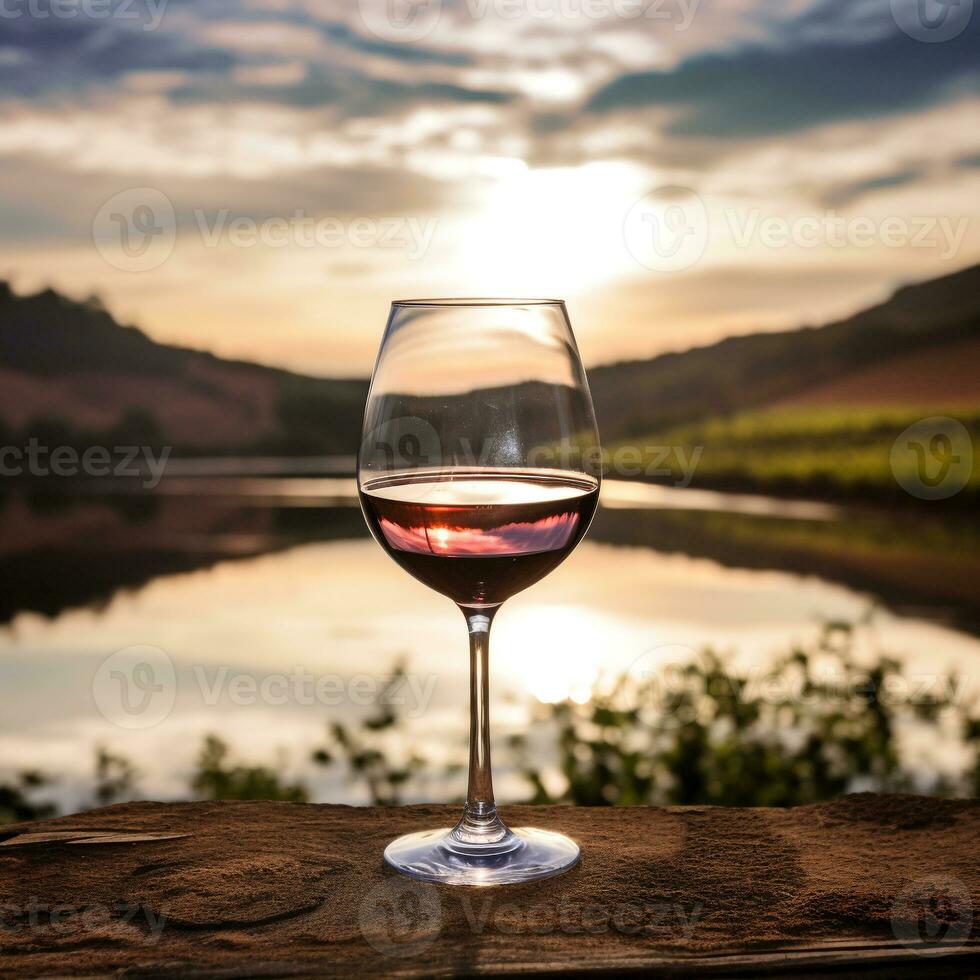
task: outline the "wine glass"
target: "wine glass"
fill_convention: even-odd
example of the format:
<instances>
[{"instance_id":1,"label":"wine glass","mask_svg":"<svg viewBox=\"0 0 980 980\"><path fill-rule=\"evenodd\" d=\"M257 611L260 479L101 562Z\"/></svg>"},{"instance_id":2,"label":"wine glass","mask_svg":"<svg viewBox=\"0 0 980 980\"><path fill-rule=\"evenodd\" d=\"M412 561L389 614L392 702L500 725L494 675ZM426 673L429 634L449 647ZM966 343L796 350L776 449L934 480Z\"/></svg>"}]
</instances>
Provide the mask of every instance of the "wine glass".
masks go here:
<instances>
[{"instance_id":1,"label":"wine glass","mask_svg":"<svg viewBox=\"0 0 980 980\"><path fill-rule=\"evenodd\" d=\"M563 301L545 299L422 299L393 302L369 391L358 464L358 486L363 513L375 539L402 568L458 605L466 620L470 647L470 743L468 789L463 813L455 827L409 834L393 841L385 850L385 862L402 873L440 883L486 885L528 881L561 873L579 861L579 847L567 836L537 828L508 829L496 812L491 775L488 709L488 641L491 622L503 602L557 568L583 537L595 513L601 477L598 438L590 392Z\"/></svg>"}]
</instances>

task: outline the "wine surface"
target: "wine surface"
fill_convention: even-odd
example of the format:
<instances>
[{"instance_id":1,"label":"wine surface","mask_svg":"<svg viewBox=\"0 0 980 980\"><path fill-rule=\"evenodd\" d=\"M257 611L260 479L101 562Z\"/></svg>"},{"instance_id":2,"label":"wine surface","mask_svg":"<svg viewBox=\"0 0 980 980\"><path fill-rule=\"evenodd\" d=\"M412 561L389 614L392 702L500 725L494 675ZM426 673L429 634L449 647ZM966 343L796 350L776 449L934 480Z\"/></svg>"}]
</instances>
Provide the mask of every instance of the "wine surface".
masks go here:
<instances>
[{"instance_id":1,"label":"wine surface","mask_svg":"<svg viewBox=\"0 0 980 980\"><path fill-rule=\"evenodd\" d=\"M598 496L598 483L586 477L503 471L431 473L382 477L366 481L360 492L362 507L373 534L393 559L418 579L463 606L496 605L542 578L564 560L585 533L594 513Z\"/></svg>"}]
</instances>

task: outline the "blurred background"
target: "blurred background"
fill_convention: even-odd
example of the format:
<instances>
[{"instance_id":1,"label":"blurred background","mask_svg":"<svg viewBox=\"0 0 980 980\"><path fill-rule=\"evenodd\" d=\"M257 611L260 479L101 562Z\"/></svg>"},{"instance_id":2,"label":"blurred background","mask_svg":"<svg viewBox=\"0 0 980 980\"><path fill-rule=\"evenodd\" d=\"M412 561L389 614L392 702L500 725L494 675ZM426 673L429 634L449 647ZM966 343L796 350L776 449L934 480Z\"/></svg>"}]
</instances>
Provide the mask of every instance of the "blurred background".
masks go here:
<instances>
[{"instance_id":1,"label":"blurred background","mask_svg":"<svg viewBox=\"0 0 980 980\"><path fill-rule=\"evenodd\" d=\"M493 629L493 708L498 799L792 805L865 788L976 795L980 781L980 526L975 519L980 487L980 129L979 17L968 0L217 0L7 0L0 28L0 821L136 798L278 798L357 803L457 799L465 790L467 663L462 619L450 603L403 574L366 535L352 475L367 384L391 299L409 296L519 295L564 297L589 372L606 458L600 511L586 541L556 573L506 604Z\"/></svg>"}]
</instances>

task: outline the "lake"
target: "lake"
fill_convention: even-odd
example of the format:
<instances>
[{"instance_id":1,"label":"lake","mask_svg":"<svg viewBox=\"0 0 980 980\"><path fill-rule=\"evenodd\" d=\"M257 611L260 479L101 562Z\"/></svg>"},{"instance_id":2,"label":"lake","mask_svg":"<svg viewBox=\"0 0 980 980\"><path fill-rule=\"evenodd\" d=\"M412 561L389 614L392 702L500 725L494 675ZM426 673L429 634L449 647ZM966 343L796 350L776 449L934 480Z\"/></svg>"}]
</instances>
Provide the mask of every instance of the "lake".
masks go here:
<instances>
[{"instance_id":1,"label":"lake","mask_svg":"<svg viewBox=\"0 0 980 980\"><path fill-rule=\"evenodd\" d=\"M465 759L467 662L464 622L455 607L402 572L368 537L350 476L253 463L248 474L197 462L174 468L152 494L123 485L73 488L70 494L21 486L1 497L0 669L4 692L0 760L4 775L35 767L54 779L46 794L65 810L91 805L95 748L102 745L126 756L136 765L141 798L186 798L195 758L208 732L226 739L236 760L275 767L287 778L303 780L316 801L367 803L366 789L311 761L331 722L357 723L377 712L383 686L399 662L408 674L389 694L405 721L392 753L420 750L432 775L409 786L406 799L446 799L464 792L465 775L444 773L444 764ZM857 623L858 650L897 655L923 684L942 684L955 673L962 698L973 697L980 668L980 548L966 520L924 507L895 512L606 481L596 521L585 541L557 572L506 604L495 621L491 643L494 740L528 729L534 703L584 699L619 673L663 665L710 645L751 675L832 620ZM923 773L961 762L934 733L909 733ZM527 796L524 780L502 764L496 772L499 799ZM546 770L550 748L540 748Z\"/></svg>"}]
</instances>

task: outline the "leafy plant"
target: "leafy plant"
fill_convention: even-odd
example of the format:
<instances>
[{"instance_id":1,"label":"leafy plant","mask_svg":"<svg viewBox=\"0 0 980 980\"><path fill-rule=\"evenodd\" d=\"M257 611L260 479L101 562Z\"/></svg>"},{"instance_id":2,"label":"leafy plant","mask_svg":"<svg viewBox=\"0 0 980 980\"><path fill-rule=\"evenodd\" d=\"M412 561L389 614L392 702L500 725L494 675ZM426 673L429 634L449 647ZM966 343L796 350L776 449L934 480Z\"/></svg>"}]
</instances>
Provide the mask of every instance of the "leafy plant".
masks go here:
<instances>
[{"instance_id":1,"label":"leafy plant","mask_svg":"<svg viewBox=\"0 0 980 980\"><path fill-rule=\"evenodd\" d=\"M95 795L96 806L104 806L131 797L135 791L138 771L129 759L102 746L98 746L96 750L95 771Z\"/></svg>"},{"instance_id":2,"label":"leafy plant","mask_svg":"<svg viewBox=\"0 0 980 980\"><path fill-rule=\"evenodd\" d=\"M278 775L267 767L259 766L231 765L227 761L229 749L226 743L215 735L207 735L197 760L197 769L191 781L191 788L198 796L212 800L271 800L293 802L308 802L308 793L306 787L300 783L283 783Z\"/></svg>"},{"instance_id":3,"label":"leafy plant","mask_svg":"<svg viewBox=\"0 0 980 980\"><path fill-rule=\"evenodd\" d=\"M915 791L943 795L980 791L980 723L959 700L956 678L935 678L948 682L919 691L898 659L873 651L865 659L857 655L852 624L830 622L813 644L795 647L760 674L751 677L732 669L710 648L686 662L669 665L646 678L623 674L584 704L568 701L538 707L536 730L550 733L557 751L559 786L541 769L524 733L512 735L496 758L505 767L517 768L529 785L531 803L569 803L582 806L655 804L686 805L792 806L825 800L859 789L884 792ZM375 804L397 805L403 788L419 770L433 768L414 748L405 749L406 735L393 708L387 705L356 730L335 723L330 744L313 757L323 765L344 761L352 781L364 783ZM937 731L945 722L979 753L972 770L922 783L904 758L899 732L921 724ZM407 762L392 762L392 746L397 743ZM450 766L444 775L457 775L459 766Z\"/></svg>"},{"instance_id":4,"label":"leafy plant","mask_svg":"<svg viewBox=\"0 0 980 980\"><path fill-rule=\"evenodd\" d=\"M961 699L955 677L924 692L908 677L899 659L873 651L865 659L857 655L853 625L831 622L813 644L795 647L757 677L732 669L712 650L641 676L625 673L583 705L570 701L538 706L538 729L550 733L556 745L558 786L539 766L523 733L512 736L498 757L504 767L516 767L529 785L529 803L570 803L582 806L651 804L682 805L792 806L830 799L853 789L980 795L980 718ZM404 680L405 666L399 663L378 700L378 708L357 726L331 723L326 743L313 753L313 762L323 766L343 765L352 784L363 784L375 805L399 805L408 784L433 767L413 745L389 694ZM228 744L210 734L201 748L189 787L197 797L214 800L270 800L306 802L309 793L302 783L287 783L269 767L230 763ZM904 759L899 733L920 724L958 736L974 755L962 772L923 783ZM49 781L37 772L24 772L12 784L0 785L0 823L51 816L56 807L31 799ZM96 756L94 796L100 805L132 796L138 772L127 758L99 747ZM459 775L459 765L445 767L445 775Z\"/></svg>"},{"instance_id":5,"label":"leafy plant","mask_svg":"<svg viewBox=\"0 0 980 980\"><path fill-rule=\"evenodd\" d=\"M903 764L896 733L901 723L927 722L936 726L943 711L970 717L954 700L955 682L939 693L914 692L898 660L884 655L865 668L854 654L852 626L839 623L828 625L816 645L794 649L757 680L728 669L710 649L688 663L674 665L667 684L664 673L641 681L627 675L583 706L569 701L542 707L541 717L556 727L562 788L551 793L540 770L529 761L525 736L519 735L510 740L536 803L567 802L585 806L653 803L687 805L791 806L825 800L857 788L891 792L918 789L946 795L958 788L969 790L967 773L957 787L940 778L928 787L916 787L912 771ZM980 722L970 720L966 731L980 744Z\"/></svg>"},{"instance_id":6,"label":"leafy plant","mask_svg":"<svg viewBox=\"0 0 980 980\"><path fill-rule=\"evenodd\" d=\"M50 781L41 773L34 770L27 770L18 774L13 783L0 784L0 825L15 822L45 818L53 815L56 811L55 805L47 802L37 802L32 799L33 793L47 785Z\"/></svg>"},{"instance_id":7,"label":"leafy plant","mask_svg":"<svg viewBox=\"0 0 980 980\"><path fill-rule=\"evenodd\" d=\"M329 766L340 760L345 765L351 782L365 782L372 802L376 805L398 805L401 801L401 790L427 763L413 749L397 761L392 760L394 743L405 744L402 723L391 702L390 693L401 685L405 675L405 665L398 664L378 699L378 711L363 721L359 732L339 722L329 725L327 743L313 753L312 758L318 765Z\"/></svg>"}]
</instances>

